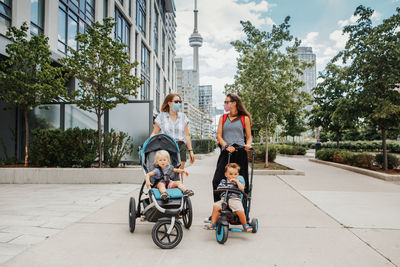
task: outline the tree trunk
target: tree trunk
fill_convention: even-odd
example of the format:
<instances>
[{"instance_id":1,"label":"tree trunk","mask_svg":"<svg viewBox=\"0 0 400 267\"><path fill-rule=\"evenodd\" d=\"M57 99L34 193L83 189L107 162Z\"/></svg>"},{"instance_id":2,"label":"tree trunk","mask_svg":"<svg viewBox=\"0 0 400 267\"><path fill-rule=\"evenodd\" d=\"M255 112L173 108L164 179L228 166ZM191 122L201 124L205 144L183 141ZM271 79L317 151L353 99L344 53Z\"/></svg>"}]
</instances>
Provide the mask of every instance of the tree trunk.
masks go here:
<instances>
[{"instance_id":1,"label":"tree trunk","mask_svg":"<svg viewBox=\"0 0 400 267\"><path fill-rule=\"evenodd\" d=\"M339 150L339 140L340 142L339 132L337 132L336 143L337 143L337 147Z\"/></svg>"},{"instance_id":2,"label":"tree trunk","mask_svg":"<svg viewBox=\"0 0 400 267\"><path fill-rule=\"evenodd\" d=\"M28 116L28 112L27 107L24 107L24 111L25 127L25 161L24 166L27 167L28 167L28 155L29 137L29 131Z\"/></svg>"},{"instance_id":3,"label":"tree trunk","mask_svg":"<svg viewBox=\"0 0 400 267\"><path fill-rule=\"evenodd\" d=\"M264 166L266 169L269 165L268 158L268 146L269 142L268 133L268 127L265 128L266 133L265 138L266 136L265 145L265 150L266 148L265 153L265 162Z\"/></svg>"},{"instance_id":4,"label":"tree trunk","mask_svg":"<svg viewBox=\"0 0 400 267\"><path fill-rule=\"evenodd\" d=\"M383 126L381 129L382 139L383 156L383 169L386 170L388 169L387 151L386 140L386 130Z\"/></svg>"},{"instance_id":5,"label":"tree trunk","mask_svg":"<svg viewBox=\"0 0 400 267\"><path fill-rule=\"evenodd\" d=\"M99 168L102 168L102 137L101 120L101 114L99 110L97 111L98 129L98 142L99 160L99 165L98 163Z\"/></svg>"}]
</instances>

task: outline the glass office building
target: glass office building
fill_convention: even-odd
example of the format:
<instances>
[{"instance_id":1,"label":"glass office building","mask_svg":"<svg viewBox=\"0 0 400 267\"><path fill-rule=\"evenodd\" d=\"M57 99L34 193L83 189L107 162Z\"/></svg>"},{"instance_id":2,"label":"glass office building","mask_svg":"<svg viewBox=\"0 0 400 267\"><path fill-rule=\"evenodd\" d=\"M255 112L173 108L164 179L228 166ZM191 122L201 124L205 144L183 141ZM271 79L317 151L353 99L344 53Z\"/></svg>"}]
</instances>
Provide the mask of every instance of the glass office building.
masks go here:
<instances>
[{"instance_id":1,"label":"glass office building","mask_svg":"<svg viewBox=\"0 0 400 267\"><path fill-rule=\"evenodd\" d=\"M176 27L175 16L174 0L16 0L0 0L0 61L7 57L5 50L9 40L5 38L8 27L13 26L20 27L24 21L28 23L31 35L44 34L49 38L49 44L53 60L57 61L63 57L68 56L68 48L77 48L79 44L75 40L77 33L83 33L97 21L101 22L106 17L113 17L116 23L112 38L126 45L126 51L130 56L131 62L139 62L138 66L130 73L144 81L135 98L131 97L129 104L119 106L105 115L102 122L105 130L113 128L120 131L126 131L133 138L135 145L143 141L149 134L152 127L154 115L159 112L162 100L168 93L176 91L175 50ZM94 114L84 111L69 103L51 103L48 110L42 109L36 109L30 113L31 128L39 127L46 128L59 128L64 129L72 127L89 128L97 129L97 119ZM15 107L6 103L0 103L0 123L4 127L0 127L0 141L6 145L0 148L0 158L12 155L22 156L24 144L23 135L24 127L22 112ZM71 90L75 90L77 86L77 81L73 79L67 83ZM10 108L5 112L4 107Z\"/></svg>"}]
</instances>

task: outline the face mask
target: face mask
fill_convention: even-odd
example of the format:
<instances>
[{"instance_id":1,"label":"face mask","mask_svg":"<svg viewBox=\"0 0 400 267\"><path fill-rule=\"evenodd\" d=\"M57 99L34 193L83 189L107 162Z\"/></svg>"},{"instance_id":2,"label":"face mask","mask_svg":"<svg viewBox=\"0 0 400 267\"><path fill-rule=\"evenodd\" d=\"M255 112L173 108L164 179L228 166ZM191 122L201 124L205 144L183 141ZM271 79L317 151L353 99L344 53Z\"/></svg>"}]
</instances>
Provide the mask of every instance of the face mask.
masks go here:
<instances>
[{"instance_id":1,"label":"face mask","mask_svg":"<svg viewBox=\"0 0 400 267\"><path fill-rule=\"evenodd\" d=\"M229 112L231 108L230 105L231 104L224 104L224 108L226 112Z\"/></svg>"},{"instance_id":2,"label":"face mask","mask_svg":"<svg viewBox=\"0 0 400 267\"><path fill-rule=\"evenodd\" d=\"M181 110L182 104L174 104L173 106L173 110L177 112L180 108Z\"/></svg>"}]
</instances>

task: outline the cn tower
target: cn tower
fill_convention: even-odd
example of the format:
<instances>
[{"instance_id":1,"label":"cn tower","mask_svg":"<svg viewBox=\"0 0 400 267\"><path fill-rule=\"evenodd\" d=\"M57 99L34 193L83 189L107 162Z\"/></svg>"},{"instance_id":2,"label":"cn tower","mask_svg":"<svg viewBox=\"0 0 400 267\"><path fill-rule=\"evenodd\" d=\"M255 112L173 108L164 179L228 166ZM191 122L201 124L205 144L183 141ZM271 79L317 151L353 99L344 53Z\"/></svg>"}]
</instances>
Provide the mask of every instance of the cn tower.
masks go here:
<instances>
[{"instance_id":1,"label":"cn tower","mask_svg":"<svg viewBox=\"0 0 400 267\"><path fill-rule=\"evenodd\" d=\"M189 43L192 48L193 46L193 69L198 72L199 72L199 61L198 50L202 45L203 39L199 33L198 32L198 18L197 20L198 15L197 4L197 0L194 0L194 30L189 39Z\"/></svg>"}]
</instances>

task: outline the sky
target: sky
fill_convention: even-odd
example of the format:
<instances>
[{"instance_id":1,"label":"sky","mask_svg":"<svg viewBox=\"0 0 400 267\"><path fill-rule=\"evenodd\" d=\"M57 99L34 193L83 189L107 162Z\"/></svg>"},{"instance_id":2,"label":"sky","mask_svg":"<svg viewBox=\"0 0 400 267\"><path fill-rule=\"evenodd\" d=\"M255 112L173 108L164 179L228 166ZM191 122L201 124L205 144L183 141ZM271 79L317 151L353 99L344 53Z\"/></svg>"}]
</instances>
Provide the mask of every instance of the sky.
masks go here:
<instances>
[{"instance_id":1,"label":"sky","mask_svg":"<svg viewBox=\"0 0 400 267\"><path fill-rule=\"evenodd\" d=\"M199 50L199 59L200 85L213 85L213 98L214 106L221 109L225 96L223 95L224 85L233 82L236 71L236 59L238 55L231 45L231 41L243 39L245 35L242 31L241 20L248 20L259 29L269 32L274 24L280 25L286 16L290 16L291 34L302 41L301 46L311 46L316 56L316 64L317 72L322 71L331 58L344 48L348 36L341 35L343 27L351 23L355 23L356 19L353 14L357 6L362 5L374 9L373 23L378 24L395 13L396 7L400 7L400 0L267 0L198 0L198 18L199 22L198 29L203 38L203 45ZM188 39L193 31L194 25L193 13L194 5L194 0L175 0L177 29L176 36L176 57L183 58L183 69L193 69L193 50L189 45Z\"/></svg>"}]
</instances>

